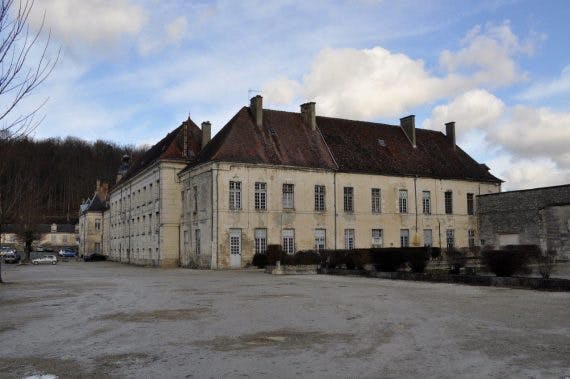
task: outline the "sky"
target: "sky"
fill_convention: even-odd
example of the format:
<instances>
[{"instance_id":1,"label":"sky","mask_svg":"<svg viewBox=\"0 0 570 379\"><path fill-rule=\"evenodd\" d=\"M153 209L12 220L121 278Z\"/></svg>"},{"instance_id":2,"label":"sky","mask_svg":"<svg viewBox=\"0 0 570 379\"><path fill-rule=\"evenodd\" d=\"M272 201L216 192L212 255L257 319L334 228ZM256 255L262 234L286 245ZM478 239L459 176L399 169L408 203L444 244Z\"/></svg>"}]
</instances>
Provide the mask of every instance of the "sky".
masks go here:
<instances>
[{"instance_id":1,"label":"sky","mask_svg":"<svg viewBox=\"0 0 570 379\"><path fill-rule=\"evenodd\" d=\"M570 183L570 3L566 1L481 0L477 1L412 1L364 0L338 1L254 0L184 1L84 0L37 0L29 19L30 26L37 31L45 15L44 40L51 31L50 55L61 51L57 66L40 88L22 104L22 110L48 100L41 110L44 120L34 133L35 138L74 136L93 141L100 139L131 145L154 144L189 116L197 124L207 120L212 122L213 133L219 131L242 106L247 106L252 95L262 94L265 108L298 111L302 102L315 101L317 115L398 124L400 118L415 113L417 127L443 131L445 122L455 121L459 145L479 162L487 163L493 174L505 181L502 189L509 190Z\"/></svg>"}]
</instances>

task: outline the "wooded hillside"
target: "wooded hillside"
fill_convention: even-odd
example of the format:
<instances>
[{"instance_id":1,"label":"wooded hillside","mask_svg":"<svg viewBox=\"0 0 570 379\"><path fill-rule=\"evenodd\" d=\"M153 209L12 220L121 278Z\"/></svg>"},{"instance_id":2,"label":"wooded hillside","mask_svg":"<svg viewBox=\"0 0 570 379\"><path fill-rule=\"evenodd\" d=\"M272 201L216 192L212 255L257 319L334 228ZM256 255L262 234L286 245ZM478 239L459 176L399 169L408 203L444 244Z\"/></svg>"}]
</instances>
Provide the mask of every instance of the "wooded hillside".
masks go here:
<instances>
[{"instance_id":1,"label":"wooded hillside","mask_svg":"<svg viewBox=\"0 0 570 379\"><path fill-rule=\"evenodd\" d=\"M82 200L93 195L98 178L113 185L123 154L129 154L135 161L145 150L128 146L120 146L111 142L100 141L90 143L77 138L69 137L65 139L50 139L38 141L27 139L0 141L0 201L5 218L2 223L19 223L22 217L37 219L38 222L75 223L78 217L79 206Z\"/></svg>"}]
</instances>

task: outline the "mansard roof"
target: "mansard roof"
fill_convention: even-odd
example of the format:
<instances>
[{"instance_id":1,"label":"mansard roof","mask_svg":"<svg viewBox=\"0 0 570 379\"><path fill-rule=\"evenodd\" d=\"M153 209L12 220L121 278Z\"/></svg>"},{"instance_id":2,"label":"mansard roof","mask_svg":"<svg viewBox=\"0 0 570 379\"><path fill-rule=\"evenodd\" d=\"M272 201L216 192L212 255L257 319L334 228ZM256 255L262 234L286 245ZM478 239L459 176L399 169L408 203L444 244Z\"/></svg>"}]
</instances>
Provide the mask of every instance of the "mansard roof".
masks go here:
<instances>
[{"instance_id":1,"label":"mansard roof","mask_svg":"<svg viewBox=\"0 0 570 379\"><path fill-rule=\"evenodd\" d=\"M202 130L189 118L178 127L167 135L143 154L140 159L134 162L128 171L121 179L119 183L124 182L159 160L177 160L189 162L193 162L200 151L202 138ZM186 134L187 152L187 156L185 156L184 147L184 137Z\"/></svg>"},{"instance_id":2,"label":"mansard roof","mask_svg":"<svg viewBox=\"0 0 570 379\"><path fill-rule=\"evenodd\" d=\"M346 172L378 174L394 176L411 176L480 181L500 183L502 181L489 173L488 167L477 162L460 148L453 145L443 132L421 129L416 129L416 147L414 147L400 126L319 116L316 117L317 130L313 130L303 123L300 113L263 109L263 120L261 128L256 126L249 107L243 107L205 147L189 166L212 161L271 164L335 170Z\"/></svg>"}]
</instances>

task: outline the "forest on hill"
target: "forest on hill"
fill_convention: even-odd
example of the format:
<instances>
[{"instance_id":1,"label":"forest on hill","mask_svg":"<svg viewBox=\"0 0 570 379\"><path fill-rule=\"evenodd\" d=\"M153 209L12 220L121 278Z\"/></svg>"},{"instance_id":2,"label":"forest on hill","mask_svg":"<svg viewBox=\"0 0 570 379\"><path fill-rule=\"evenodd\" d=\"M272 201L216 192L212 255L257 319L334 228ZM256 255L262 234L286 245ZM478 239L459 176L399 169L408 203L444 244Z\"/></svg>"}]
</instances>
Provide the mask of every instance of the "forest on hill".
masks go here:
<instances>
[{"instance_id":1,"label":"forest on hill","mask_svg":"<svg viewBox=\"0 0 570 379\"><path fill-rule=\"evenodd\" d=\"M64 139L54 138L43 140L34 140L30 138L24 138L8 140L0 140L0 223L77 223L79 207L83 199L93 196L97 180L105 181L113 186L123 154L131 155L131 161L138 159L146 148L136 148L132 146L121 146L111 142L103 141L89 142L73 137L68 137Z\"/></svg>"}]
</instances>

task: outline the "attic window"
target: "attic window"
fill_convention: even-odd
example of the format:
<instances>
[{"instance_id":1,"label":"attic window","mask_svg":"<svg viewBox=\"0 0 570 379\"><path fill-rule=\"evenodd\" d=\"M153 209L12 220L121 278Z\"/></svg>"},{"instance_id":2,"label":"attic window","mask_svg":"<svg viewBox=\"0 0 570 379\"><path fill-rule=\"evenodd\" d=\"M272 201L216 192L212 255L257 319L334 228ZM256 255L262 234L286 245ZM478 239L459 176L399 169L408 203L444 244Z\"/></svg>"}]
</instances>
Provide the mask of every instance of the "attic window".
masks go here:
<instances>
[{"instance_id":1,"label":"attic window","mask_svg":"<svg viewBox=\"0 0 570 379\"><path fill-rule=\"evenodd\" d=\"M379 145L383 147L386 147L386 143L384 139L379 139L377 140Z\"/></svg>"},{"instance_id":2,"label":"attic window","mask_svg":"<svg viewBox=\"0 0 570 379\"><path fill-rule=\"evenodd\" d=\"M277 136L277 133L275 129L271 127L269 129L270 134L274 136Z\"/></svg>"}]
</instances>

